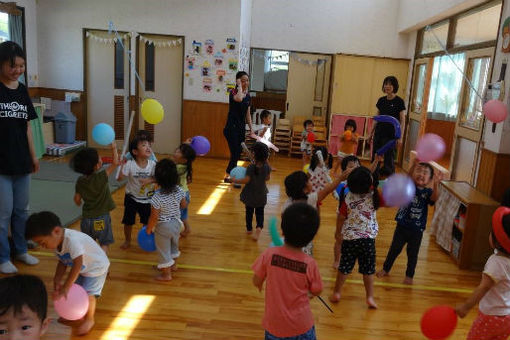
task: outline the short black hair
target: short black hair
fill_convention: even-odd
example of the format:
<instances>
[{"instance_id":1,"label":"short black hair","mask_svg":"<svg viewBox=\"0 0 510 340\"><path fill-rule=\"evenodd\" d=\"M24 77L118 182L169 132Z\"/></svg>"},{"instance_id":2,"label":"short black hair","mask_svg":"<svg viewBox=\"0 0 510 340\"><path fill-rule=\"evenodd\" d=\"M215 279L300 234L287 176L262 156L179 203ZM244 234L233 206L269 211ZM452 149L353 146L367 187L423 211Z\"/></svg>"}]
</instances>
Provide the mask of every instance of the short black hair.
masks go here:
<instances>
[{"instance_id":1,"label":"short black hair","mask_svg":"<svg viewBox=\"0 0 510 340\"><path fill-rule=\"evenodd\" d=\"M326 165L329 169L332 168L332 157L329 153L326 147L322 146L315 146L313 152L310 162L309 169L314 170L320 162L318 157L317 155L317 151L321 151L321 153L325 162L327 161Z\"/></svg>"},{"instance_id":2,"label":"short black hair","mask_svg":"<svg viewBox=\"0 0 510 340\"><path fill-rule=\"evenodd\" d=\"M344 128L345 131L347 127L350 126L353 128L352 132L356 132L357 126L356 121L352 119L348 119L345 123Z\"/></svg>"},{"instance_id":3,"label":"short black hair","mask_svg":"<svg viewBox=\"0 0 510 340\"><path fill-rule=\"evenodd\" d=\"M298 202L292 204L283 211L282 218L281 227L285 239L285 243L297 248L302 248L312 241L318 230L320 222L319 216L317 210L308 204L303 202Z\"/></svg>"},{"instance_id":4,"label":"short black hair","mask_svg":"<svg viewBox=\"0 0 510 340\"><path fill-rule=\"evenodd\" d=\"M306 130L306 126L310 124L313 125L314 125L313 121L309 119L308 119L303 122L303 126Z\"/></svg>"},{"instance_id":5,"label":"short black hair","mask_svg":"<svg viewBox=\"0 0 510 340\"><path fill-rule=\"evenodd\" d=\"M30 240L34 238L34 237L51 235L54 228L58 226L62 226L61 222L58 216L52 212L48 211L43 211L31 214L26 222L25 235L25 239Z\"/></svg>"},{"instance_id":6,"label":"short black hair","mask_svg":"<svg viewBox=\"0 0 510 340\"><path fill-rule=\"evenodd\" d=\"M348 155L342 159L341 166L342 171L345 171L349 162L356 162L359 164L361 164L359 158L353 155Z\"/></svg>"},{"instance_id":7,"label":"short black hair","mask_svg":"<svg viewBox=\"0 0 510 340\"><path fill-rule=\"evenodd\" d=\"M380 204L379 195L377 188L378 184L378 179L373 178L372 174L369 169L363 166L354 169L349 175L347 180L347 184L349 191L355 194L366 194L373 190L373 201L374 209L377 210Z\"/></svg>"},{"instance_id":8,"label":"short black hair","mask_svg":"<svg viewBox=\"0 0 510 340\"><path fill-rule=\"evenodd\" d=\"M399 86L397 78L394 76L388 76L384 78L382 86L382 90L384 93L384 85L387 84L391 84L393 87L393 93L397 93L399 88Z\"/></svg>"},{"instance_id":9,"label":"short black hair","mask_svg":"<svg viewBox=\"0 0 510 340\"><path fill-rule=\"evenodd\" d=\"M431 180L434 176L434 169L429 163L425 162L421 162L417 165L428 168L430 172L430 178Z\"/></svg>"},{"instance_id":10,"label":"short black hair","mask_svg":"<svg viewBox=\"0 0 510 340\"><path fill-rule=\"evenodd\" d=\"M162 192L168 193L174 191L179 181L179 177L177 171L176 164L171 160L166 158L159 161L156 165L154 175L155 179L157 183L161 188Z\"/></svg>"},{"instance_id":11,"label":"short black hair","mask_svg":"<svg viewBox=\"0 0 510 340\"><path fill-rule=\"evenodd\" d=\"M262 112L260 114L260 119L261 121L266 118L266 117L271 116L271 112L270 112L267 110L262 110Z\"/></svg>"},{"instance_id":12,"label":"short black hair","mask_svg":"<svg viewBox=\"0 0 510 340\"><path fill-rule=\"evenodd\" d=\"M145 130L138 130L135 135L135 139L137 137L141 139L142 140L146 140L150 142L151 144L154 141L153 136L149 131Z\"/></svg>"},{"instance_id":13,"label":"short black hair","mask_svg":"<svg viewBox=\"0 0 510 340\"><path fill-rule=\"evenodd\" d=\"M3 65L6 61L10 62L10 66L12 67L14 66L16 57L19 57L25 60L26 60L26 56L21 46L20 46L16 43L12 41L6 41L0 44L0 65Z\"/></svg>"},{"instance_id":14,"label":"short black hair","mask_svg":"<svg viewBox=\"0 0 510 340\"><path fill-rule=\"evenodd\" d=\"M510 214L506 215L504 215L502 219L502 223L503 229L505 233L509 238L510 236ZM497 240L493 232L491 232L491 237L495 248L507 255L510 255L510 253L501 246Z\"/></svg>"},{"instance_id":15,"label":"short black hair","mask_svg":"<svg viewBox=\"0 0 510 340\"><path fill-rule=\"evenodd\" d=\"M244 71L238 71L236 74L236 80L242 78L243 76L247 76L249 77L248 73Z\"/></svg>"},{"instance_id":16,"label":"short black hair","mask_svg":"<svg viewBox=\"0 0 510 340\"><path fill-rule=\"evenodd\" d=\"M138 149L138 144L139 144L146 141L146 142L150 143L151 142L147 139L143 139L139 136L135 136L131 141L129 144L129 152L133 158L134 159L136 160L136 156L133 151Z\"/></svg>"},{"instance_id":17,"label":"short black hair","mask_svg":"<svg viewBox=\"0 0 510 340\"><path fill-rule=\"evenodd\" d=\"M267 146L263 143L259 142L255 142L251 148L254 158L256 162L266 162L269 156L269 150Z\"/></svg>"},{"instance_id":18,"label":"short black hair","mask_svg":"<svg viewBox=\"0 0 510 340\"><path fill-rule=\"evenodd\" d=\"M91 175L94 171L95 167L99 161L99 156L97 150L93 148L87 147L86 148L79 150L71 159L69 164L72 169L76 172L86 175Z\"/></svg>"},{"instance_id":19,"label":"short black hair","mask_svg":"<svg viewBox=\"0 0 510 340\"><path fill-rule=\"evenodd\" d=\"M286 177L284 181L286 193L290 199L294 200L307 199L307 195L303 192L308 182L308 178L307 174L302 171L295 171Z\"/></svg>"},{"instance_id":20,"label":"short black hair","mask_svg":"<svg viewBox=\"0 0 510 340\"><path fill-rule=\"evenodd\" d=\"M48 299L46 287L41 279L32 275L16 275L14 276L6 277L0 279L0 316L8 312L11 307L15 315L21 313L23 306L27 306L32 311L36 313L41 323L47 318L47 311Z\"/></svg>"}]
</instances>

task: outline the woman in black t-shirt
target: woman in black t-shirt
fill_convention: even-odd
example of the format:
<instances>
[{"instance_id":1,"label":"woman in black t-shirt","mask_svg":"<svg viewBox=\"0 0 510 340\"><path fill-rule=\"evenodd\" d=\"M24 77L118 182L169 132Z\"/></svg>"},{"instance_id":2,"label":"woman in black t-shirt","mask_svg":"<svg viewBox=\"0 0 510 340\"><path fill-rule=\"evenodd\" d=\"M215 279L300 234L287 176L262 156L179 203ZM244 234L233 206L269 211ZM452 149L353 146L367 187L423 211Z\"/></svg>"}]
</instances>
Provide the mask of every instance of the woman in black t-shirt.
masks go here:
<instances>
[{"instance_id":1,"label":"woman in black t-shirt","mask_svg":"<svg viewBox=\"0 0 510 340\"><path fill-rule=\"evenodd\" d=\"M230 160L226 169L225 182L230 182L229 174L232 169L237 166L237 162L240 158L242 148L241 144L245 139L246 130L245 125L247 121L251 132L253 131L250 110L251 98L249 94L249 77L247 73L243 71L239 71L236 75L236 88L229 93L229 110L226 124L223 131L225 137L228 143L230 154Z\"/></svg>"},{"instance_id":2,"label":"woman in black t-shirt","mask_svg":"<svg viewBox=\"0 0 510 340\"><path fill-rule=\"evenodd\" d=\"M398 80L393 76L388 76L383 80L382 90L386 95L380 98L379 99L376 105L377 109L377 115L388 115L394 117L400 122L401 128L401 132L403 133L405 125L405 104L402 98L396 95L399 87ZM387 143L395 138L395 129L391 123L379 122L374 121L374 125L370 134L369 139L373 143L372 154L372 162L376 151ZM384 153L384 166L380 170L378 165L375 173L385 176L389 176L395 172L394 158L395 156L395 148L391 148ZM400 149L402 143L402 139L400 138L397 144Z\"/></svg>"},{"instance_id":3,"label":"woman in black t-shirt","mask_svg":"<svg viewBox=\"0 0 510 340\"><path fill-rule=\"evenodd\" d=\"M39 163L35 153L30 121L37 118L37 115L31 101L26 87L17 80L25 72L25 56L21 47L14 42L8 41L0 44L0 273L14 273L18 271L10 260L10 248L8 238L8 231L10 226L16 255L16 259L27 264L35 265L39 260L27 253L27 245L25 239L25 223L28 216L30 173L38 171Z\"/></svg>"}]
</instances>

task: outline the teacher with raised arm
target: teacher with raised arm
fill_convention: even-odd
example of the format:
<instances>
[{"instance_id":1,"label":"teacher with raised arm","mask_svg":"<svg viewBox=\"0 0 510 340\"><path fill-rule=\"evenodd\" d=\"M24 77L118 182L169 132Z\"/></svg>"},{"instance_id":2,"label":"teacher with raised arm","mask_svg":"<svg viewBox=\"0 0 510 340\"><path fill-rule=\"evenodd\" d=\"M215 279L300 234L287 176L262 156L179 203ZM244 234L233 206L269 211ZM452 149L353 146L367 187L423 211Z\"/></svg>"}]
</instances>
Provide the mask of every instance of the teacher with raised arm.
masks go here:
<instances>
[{"instance_id":1,"label":"teacher with raised arm","mask_svg":"<svg viewBox=\"0 0 510 340\"><path fill-rule=\"evenodd\" d=\"M246 130L245 126L247 121L250 129L250 133L253 131L250 110L251 98L249 94L249 77L247 73L243 71L239 71L236 75L236 88L229 93L229 110L226 124L223 131L225 137L227 141L230 152L230 160L226 169L224 181L230 184L230 171L237 166L237 162L240 158L242 148L241 144L245 139Z\"/></svg>"},{"instance_id":2,"label":"teacher with raised arm","mask_svg":"<svg viewBox=\"0 0 510 340\"><path fill-rule=\"evenodd\" d=\"M377 109L377 115L387 115L396 118L400 123L402 132L404 131L405 125L405 104L402 98L397 95L396 94L399 88L397 77L389 76L383 80L382 90L386 95L379 98L376 105ZM387 143L395 138L395 128L391 123L374 121L373 127L368 140L373 143L372 154L372 161L374 158L375 152ZM384 164L382 168L377 167L375 174L383 176L389 176L395 172L394 157L395 159L395 147L388 149L384 154ZM397 144L400 149L402 143L402 139L400 138Z\"/></svg>"}]
</instances>

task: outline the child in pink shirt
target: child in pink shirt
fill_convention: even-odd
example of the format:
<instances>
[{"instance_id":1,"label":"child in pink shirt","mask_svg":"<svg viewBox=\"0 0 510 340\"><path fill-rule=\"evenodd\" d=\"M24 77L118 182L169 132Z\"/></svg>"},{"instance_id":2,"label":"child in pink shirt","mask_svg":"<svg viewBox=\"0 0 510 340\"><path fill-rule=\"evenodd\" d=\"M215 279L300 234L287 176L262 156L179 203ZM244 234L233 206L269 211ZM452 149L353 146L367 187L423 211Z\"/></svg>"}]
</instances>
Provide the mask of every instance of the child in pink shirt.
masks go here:
<instances>
[{"instance_id":1,"label":"child in pink shirt","mask_svg":"<svg viewBox=\"0 0 510 340\"><path fill-rule=\"evenodd\" d=\"M292 204L283 212L281 226L285 240L284 246L268 248L260 255L252 266L254 271L253 284L261 291L266 280L265 305L265 311L262 324L265 330L265 340L288 339L316 340L313 316L310 307L308 293L319 295L322 290L323 286L317 264L313 258L302 252L301 248L311 242L317 232L319 225L319 217L316 209L305 203L301 202Z\"/></svg>"}]
</instances>

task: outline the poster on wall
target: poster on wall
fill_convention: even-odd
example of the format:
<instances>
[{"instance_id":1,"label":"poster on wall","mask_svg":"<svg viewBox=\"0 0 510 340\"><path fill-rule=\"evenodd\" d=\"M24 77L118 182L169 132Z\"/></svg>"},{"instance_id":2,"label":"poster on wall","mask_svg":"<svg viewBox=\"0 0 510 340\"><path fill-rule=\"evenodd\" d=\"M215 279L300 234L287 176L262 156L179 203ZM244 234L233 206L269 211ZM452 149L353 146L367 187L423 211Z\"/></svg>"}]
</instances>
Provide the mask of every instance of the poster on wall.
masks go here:
<instances>
[{"instance_id":1,"label":"poster on wall","mask_svg":"<svg viewBox=\"0 0 510 340\"><path fill-rule=\"evenodd\" d=\"M202 51L202 43L197 41L193 40L192 45L193 49L193 53L196 55L200 55Z\"/></svg>"},{"instance_id":2,"label":"poster on wall","mask_svg":"<svg viewBox=\"0 0 510 340\"><path fill-rule=\"evenodd\" d=\"M504 21L501 31L502 37L502 52L506 53L510 53L510 17L507 17Z\"/></svg>"},{"instance_id":3,"label":"poster on wall","mask_svg":"<svg viewBox=\"0 0 510 340\"><path fill-rule=\"evenodd\" d=\"M205 49L207 54L209 55L213 55L214 51L214 41L210 39L207 39L205 42Z\"/></svg>"},{"instance_id":4,"label":"poster on wall","mask_svg":"<svg viewBox=\"0 0 510 340\"><path fill-rule=\"evenodd\" d=\"M229 58L228 63L228 68L229 70L234 72L237 71L238 67L238 60L233 58Z\"/></svg>"},{"instance_id":5,"label":"poster on wall","mask_svg":"<svg viewBox=\"0 0 510 340\"><path fill-rule=\"evenodd\" d=\"M193 70L195 67L195 62L196 60L194 56L187 55L186 58L186 68L189 70Z\"/></svg>"},{"instance_id":6,"label":"poster on wall","mask_svg":"<svg viewBox=\"0 0 510 340\"><path fill-rule=\"evenodd\" d=\"M226 75L226 71L222 69L218 69L217 71L216 69L217 80L219 83L223 83L225 75Z\"/></svg>"},{"instance_id":7,"label":"poster on wall","mask_svg":"<svg viewBox=\"0 0 510 340\"><path fill-rule=\"evenodd\" d=\"M232 51L236 49L236 39L234 38L228 38L226 39L227 49L230 51Z\"/></svg>"},{"instance_id":8,"label":"poster on wall","mask_svg":"<svg viewBox=\"0 0 510 340\"><path fill-rule=\"evenodd\" d=\"M210 71L211 65L207 60L205 60L201 68L201 75L205 77L210 75Z\"/></svg>"},{"instance_id":9,"label":"poster on wall","mask_svg":"<svg viewBox=\"0 0 510 340\"><path fill-rule=\"evenodd\" d=\"M222 53L218 51L214 55L214 65L217 67L221 67L223 64L223 60L224 58Z\"/></svg>"},{"instance_id":10,"label":"poster on wall","mask_svg":"<svg viewBox=\"0 0 510 340\"><path fill-rule=\"evenodd\" d=\"M228 96L233 89L234 91L235 86L235 83L227 83L226 86L226 95Z\"/></svg>"},{"instance_id":11,"label":"poster on wall","mask_svg":"<svg viewBox=\"0 0 510 340\"><path fill-rule=\"evenodd\" d=\"M203 80L202 87L203 85L203 91L207 93L211 92L212 90L212 86L213 82L211 78L207 77L204 77Z\"/></svg>"}]
</instances>

